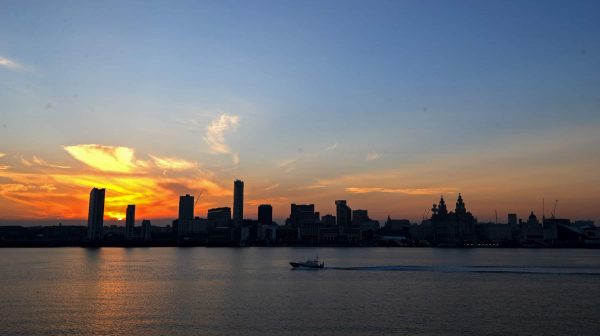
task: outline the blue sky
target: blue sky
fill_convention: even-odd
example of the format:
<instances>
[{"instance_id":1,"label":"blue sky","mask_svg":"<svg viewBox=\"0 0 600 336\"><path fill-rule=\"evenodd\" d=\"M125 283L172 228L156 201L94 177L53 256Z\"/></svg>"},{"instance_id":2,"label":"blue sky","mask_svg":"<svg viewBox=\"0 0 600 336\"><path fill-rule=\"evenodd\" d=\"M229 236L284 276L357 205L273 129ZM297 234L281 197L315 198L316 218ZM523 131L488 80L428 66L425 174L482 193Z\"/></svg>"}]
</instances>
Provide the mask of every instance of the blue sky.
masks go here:
<instances>
[{"instance_id":1,"label":"blue sky","mask_svg":"<svg viewBox=\"0 0 600 336\"><path fill-rule=\"evenodd\" d=\"M0 6L0 57L13 63L0 65L1 150L9 172L18 172L20 159L34 156L67 165L73 160L63 147L84 144L133 148L139 157L148 154L199 163L215 183L228 187L231 178L241 177L254 184L256 198L281 204L278 216L285 217L290 202L314 201L329 209L335 198L349 198L344 189L371 182L355 176L391 176L375 186L461 191L483 202L476 208L490 213L497 204L524 212L543 196L560 197L567 191L572 216L600 200L595 171L600 113L600 7L597 1L187 1L56 1L1 1ZM413 218L438 197L438 192L408 200L403 193L356 194L356 203L379 207L373 210L381 218L386 212ZM223 135L229 151L216 153L206 139L206 127L223 114L239 118ZM515 177L498 183L481 172L492 167ZM310 185L321 185L318 195L296 190ZM397 201L419 206L419 211L396 207ZM25 183L4 172L7 184ZM515 191L527 195L505 205ZM519 171L539 172L539 181ZM598 213L587 209L583 215L600 218ZM498 189L498 197L489 197L488 191ZM320 182L338 179L334 187ZM557 185L557 170L564 174ZM214 196L214 203L225 202ZM342 183L346 176L356 177Z\"/></svg>"}]
</instances>

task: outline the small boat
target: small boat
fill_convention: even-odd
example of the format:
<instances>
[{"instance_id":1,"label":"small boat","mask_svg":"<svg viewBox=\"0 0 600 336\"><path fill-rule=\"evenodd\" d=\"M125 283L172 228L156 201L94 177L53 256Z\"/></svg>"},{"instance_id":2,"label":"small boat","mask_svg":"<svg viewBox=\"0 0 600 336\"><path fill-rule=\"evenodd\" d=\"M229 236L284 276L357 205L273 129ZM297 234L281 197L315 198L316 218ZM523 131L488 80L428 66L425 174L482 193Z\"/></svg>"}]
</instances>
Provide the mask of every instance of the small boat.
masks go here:
<instances>
[{"instance_id":1,"label":"small boat","mask_svg":"<svg viewBox=\"0 0 600 336\"><path fill-rule=\"evenodd\" d=\"M318 257L314 258L316 259L310 260L310 259L304 262L290 262L290 265L294 268L311 268L315 269L324 268L324 262L319 263Z\"/></svg>"}]
</instances>

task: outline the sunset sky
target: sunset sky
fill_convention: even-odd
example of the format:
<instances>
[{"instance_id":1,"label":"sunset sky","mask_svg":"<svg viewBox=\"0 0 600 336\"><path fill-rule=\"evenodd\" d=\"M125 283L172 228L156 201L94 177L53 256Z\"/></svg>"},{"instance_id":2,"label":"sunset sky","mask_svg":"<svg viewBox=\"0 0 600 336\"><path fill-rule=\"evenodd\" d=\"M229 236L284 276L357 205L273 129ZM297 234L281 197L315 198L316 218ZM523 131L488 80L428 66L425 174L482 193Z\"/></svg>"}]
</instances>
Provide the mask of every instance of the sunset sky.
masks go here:
<instances>
[{"instance_id":1,"label":"sunset sky","mask_svg":"<svg viewBox=\"0 0 600 336\"><path fill-rule=\"evenodd\" d=\"M558 199L557 217L600 220L600 1L96 1L0 1L0 222L86 219L90 188L106 187L106 219L123 218L127 204L137 204L137 219L175 219L179 194L201 195L195 214L205 217L207 208L232 205L233 179L245 180L245 217L255 218L257 204L270 203L280 224L289 215L290 203L315 203L320 214L335 213L334 199L346 199L353 209L367 209L373 219L404 218L419 221L442 194L452 206L461 191L468 208L481 222L494 220L496 210L502 223L511 211L525 219L531 210L540 215L545 197L547 216Z\"/></svg>"}]
</instances>

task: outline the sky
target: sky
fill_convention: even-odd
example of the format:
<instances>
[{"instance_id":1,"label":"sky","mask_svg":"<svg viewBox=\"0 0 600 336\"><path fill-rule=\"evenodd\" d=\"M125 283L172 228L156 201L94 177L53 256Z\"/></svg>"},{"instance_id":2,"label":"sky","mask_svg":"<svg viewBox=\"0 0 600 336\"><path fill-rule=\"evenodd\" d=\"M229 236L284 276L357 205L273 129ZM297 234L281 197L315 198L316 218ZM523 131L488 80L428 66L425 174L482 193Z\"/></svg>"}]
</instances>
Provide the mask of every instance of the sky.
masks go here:
<instances>
[{"instance_id":1,"label":"sky","mask_svg":"<svg viewBox=\"0 0 600 336\"><path fill-rule=\"evenodd\" d=\"M195 214L204 217L208 208L233 205L233 179L245 180L245 218L255 218L258 204L273 204L275 218L281 224L289 214L291 203L314 203L321 214L335 213L334 199L346 199L352 209L368 209L372 219L403 218L420 221L442 194L452 206L460 191L468 208L481 221L506 221L507 212L526 218L531 211L541 215L543 198L547 217L556 209L556 217L600 220L600 1L118 1L0 1L0 222L86 221L90 188L106 188L105 219L123 219L127 204L137 204L137 217L165 221L176 218L179 194L200 195Z\"/></svg>"}]
</instances>

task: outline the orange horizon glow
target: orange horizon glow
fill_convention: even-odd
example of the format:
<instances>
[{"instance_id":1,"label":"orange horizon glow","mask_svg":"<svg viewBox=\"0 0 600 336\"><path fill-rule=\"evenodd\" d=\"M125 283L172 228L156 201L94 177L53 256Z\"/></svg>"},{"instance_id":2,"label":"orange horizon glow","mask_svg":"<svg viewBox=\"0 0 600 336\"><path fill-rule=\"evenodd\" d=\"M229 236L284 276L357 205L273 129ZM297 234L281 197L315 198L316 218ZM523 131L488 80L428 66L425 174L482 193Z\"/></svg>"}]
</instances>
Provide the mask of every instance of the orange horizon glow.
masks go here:
<instances>
[{"instance_id":1,"label":"orange horizon glow","mask_svg":"<svg viewBox=\"0 0 600 336\"><path fill-rule=\"evenodd\" d=\"M56 218L86 221L89 193L93 187L106 188L105 219L121 221L124 217L127 204L136 204L136 218L159 219L176 218L179 196L185 194L202 195L195 212L197 216L204 216L208 208L232 205L232 176L218 176L198 163L177 158L149 155L147 160L138 159L132 148L88 144L63 147L75 161L65 165L51 164L42 159L28 160L22 158L20 167L11 166L0 171L0 176L12 182L0 185L2 219L24 220ZM433 176L436 169L406 166L402 171L389 170L376 173L361 173L318 180L310 185L297 187L289 185L289 181L262 183L256 186L253 178L246 178L245 218L256 217L256 207L260 204L270 203L274 208L274 217L281 219L288 217L290 203L314 203L322 215L335 212L334 203L335 199L347 199L352 209L368 209L374 219L383 220L389 215L395 218L406 218L416 221L428 216L431 205L443 194L449 204L453 203L457 194L462 191L469 210L482 220L491 220L498 211L502 222L507 213L515 212L523 218L531 211L541 214L541 196L521 191L515 193L509 188L490 188L474 178L467 181L455 174L456 185L445 184L443 179L422 176ZM572 190L562 192L558 215L578 219L593 218L594 214L582 211L591 204L577 198L577 193ZM537 185L542 192L549 183L532 179L540 172L523 170L519 176L507 176L506 172L492 166L486 168L487 176L499 179L523 181L530 178L529 185ZM413 180L413 186L399 187L392 181ZM561 174L560 168L552 167L551 174ZM552 205L548 196L547 213ZM491 194L497 197L486 200Z\"/></svg>"}]
</instances>

